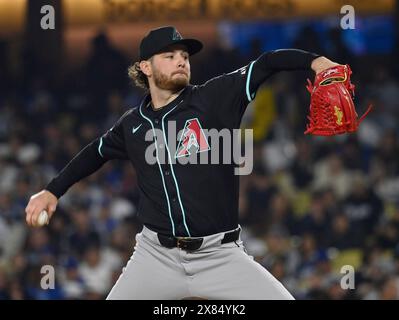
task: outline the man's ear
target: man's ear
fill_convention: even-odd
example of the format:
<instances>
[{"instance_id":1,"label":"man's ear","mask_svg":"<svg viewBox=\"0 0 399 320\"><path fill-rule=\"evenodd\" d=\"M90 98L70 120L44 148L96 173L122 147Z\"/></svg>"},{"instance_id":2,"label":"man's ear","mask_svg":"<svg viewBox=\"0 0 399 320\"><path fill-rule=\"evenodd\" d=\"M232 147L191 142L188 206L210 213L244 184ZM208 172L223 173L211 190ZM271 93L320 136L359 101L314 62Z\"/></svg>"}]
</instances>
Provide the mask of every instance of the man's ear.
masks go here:
<instances>
[{"instance_id":1,"label":"man's ear","mask_svg":"<svg viewBox=\"0 0 399 320\"><path fill-rule=\"evenodd\" d=\"M141 70L146 76L150 76L152 72L151 65L151 64L150 60L143 60L142 62L141 60L139 65Z\"/></svg>"}]
</instances>

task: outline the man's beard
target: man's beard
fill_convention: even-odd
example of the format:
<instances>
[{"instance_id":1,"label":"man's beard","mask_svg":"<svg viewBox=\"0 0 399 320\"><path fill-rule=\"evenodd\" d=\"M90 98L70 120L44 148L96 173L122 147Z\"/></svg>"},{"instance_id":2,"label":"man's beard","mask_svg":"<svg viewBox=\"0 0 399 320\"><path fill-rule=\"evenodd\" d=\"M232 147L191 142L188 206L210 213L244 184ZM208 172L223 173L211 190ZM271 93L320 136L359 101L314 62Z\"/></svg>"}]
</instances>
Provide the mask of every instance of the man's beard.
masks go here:
<instances>
[{"instance_id":1,"label":"man's beard","mask_svg":"<svg viewBox=\"0 0 399 320\"><path fill-rule=\"evenodd\" d=\"M173 79L172 80L172 76L169 77L158 70L154 68L153 73L153 77L155 85L159 88L164 90L168 90L173 92L177 92L185 88L189 83L189 77L180 77Z\"/></svg>"}]
</instances>

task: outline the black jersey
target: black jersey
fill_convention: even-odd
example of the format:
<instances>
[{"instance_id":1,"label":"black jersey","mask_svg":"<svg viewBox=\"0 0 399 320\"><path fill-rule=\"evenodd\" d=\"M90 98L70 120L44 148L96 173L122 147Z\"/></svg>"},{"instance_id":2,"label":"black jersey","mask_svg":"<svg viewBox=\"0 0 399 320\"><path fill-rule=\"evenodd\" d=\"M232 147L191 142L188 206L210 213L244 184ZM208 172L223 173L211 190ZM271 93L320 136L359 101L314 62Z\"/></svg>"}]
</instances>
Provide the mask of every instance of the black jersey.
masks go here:
<instances>
[{"instance_id":1,"label":"black jersey","mask_svg":"<svg viewBox=\"0 0 399 320\"><path fill-rule=\"evenodd\" d=\"M172 102L158 110L153 110L150 106L151 98L149 94L143 99L140 105L127 111L110 130L84 148L45 188L58 197L62 196L72 184L87 176L100 168L106 161L114 159L128 159L136 169L140 194L138 216L141 222L151 229L162 234L191 237L208 235L238 228L238 207L239 177L234 170L238 165L232 161L223 164L223 143L217 143L206 134L212 129L217 131L238 129L247 106L254 98L258 87L274 73L284 70L310 69L311 62L317 55L300 50L288 49L264 53L256 60L233 72L216 77L201 85L189 85ZM216 152L220 155L218 163L213 163L209 157L206 163L201 162L200 155ZM186 157L199 160L195 163L178 161ZM177 135L170 134L172 124Z\"/></svg>"}]
</instances>

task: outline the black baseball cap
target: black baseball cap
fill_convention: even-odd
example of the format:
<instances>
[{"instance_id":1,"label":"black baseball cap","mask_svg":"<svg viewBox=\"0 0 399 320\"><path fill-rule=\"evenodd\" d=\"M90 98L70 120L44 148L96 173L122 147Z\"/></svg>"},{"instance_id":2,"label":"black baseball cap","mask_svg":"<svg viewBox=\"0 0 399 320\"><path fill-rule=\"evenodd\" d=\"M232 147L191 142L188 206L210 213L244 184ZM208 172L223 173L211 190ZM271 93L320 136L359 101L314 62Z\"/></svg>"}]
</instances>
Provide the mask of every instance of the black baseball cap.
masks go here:
<instances>
[{"instance_id":1,"label":"black baseball cap","mask_svg":"<svg viewBox=\"0 0 399 320\"><path fill-rule=\"evenodd\" d=\"M180 34L175 27L171 26L166 26L151 30L142 40L140 44L139 52L139 56L140 60L146 60L165 49L169 46L175 44L181 44L186 46L189 54L192 55L198 52L202 49L203 45L199 40L193 39L184 39Z\"/></svg>"}]
</instances>

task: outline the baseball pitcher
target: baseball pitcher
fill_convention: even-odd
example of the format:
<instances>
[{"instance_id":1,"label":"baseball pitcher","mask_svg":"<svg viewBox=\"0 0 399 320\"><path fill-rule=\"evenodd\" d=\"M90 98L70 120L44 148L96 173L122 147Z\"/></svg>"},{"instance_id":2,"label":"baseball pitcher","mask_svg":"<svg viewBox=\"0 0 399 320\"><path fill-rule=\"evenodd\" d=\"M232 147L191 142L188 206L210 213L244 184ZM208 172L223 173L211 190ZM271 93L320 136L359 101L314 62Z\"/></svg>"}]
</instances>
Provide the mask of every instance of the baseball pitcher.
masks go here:
<instances>
[{"instance_id":1,"label":"baseball pitcher","mask_svg":"<svg viewBox=\"0 0 399 320\"><path fill-rule=\"evenodd\" d=\"M229 130L238 129L247 105L253 100L260 85L277 72L296 70L314 70L317 83L308 85L311 92L310 120L306 133L315 134L338 134L353 130L353 123L357 124L352 100L349 68L316 54L294 49L288 49L265 52L254 61L236 71L213 78L201 85L190 85L190 56L200 51L203 46L200 41L193 39L184 39L174 27L168 26L152 30L142 39L139 49L139 61L129 68L129 74L136 84L148 90L140 105L127 111L108 131L81 150L55 178L41 191L31 197L26 209L26 221L29 226L38 226L38 216L45 209L51 217L55 212L58 200L75 183L91 174L113 159L124 159L130 161L137 171L140 196L138 216L144 227L136 237L134 252L106 299L180 299L188 297L198 297L206 299L294 299L278 280L246 253L240 234L241 229L238 223L238 204L239 176L234 174L235 163L182 163L178 160L187 157L198 157L222 147L213 145L206 133L206 129ZM170 135L170 124L174 124L179 134L174 137ZM148 149L152 147L155 161L148 162ZM173 139L176 147L170 147ZM334 106L329 102L333 98Z\"/></svg>"}]
</instances>

